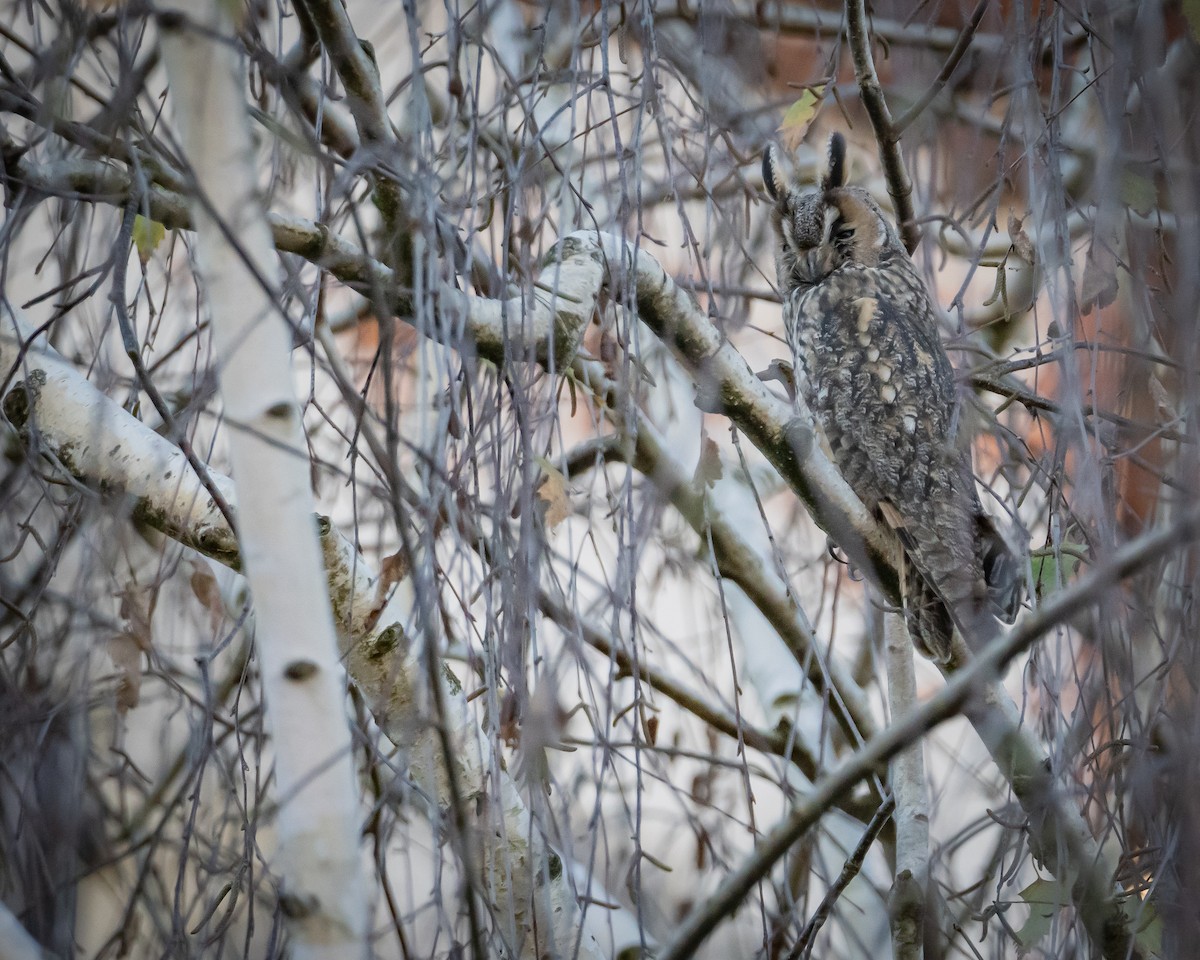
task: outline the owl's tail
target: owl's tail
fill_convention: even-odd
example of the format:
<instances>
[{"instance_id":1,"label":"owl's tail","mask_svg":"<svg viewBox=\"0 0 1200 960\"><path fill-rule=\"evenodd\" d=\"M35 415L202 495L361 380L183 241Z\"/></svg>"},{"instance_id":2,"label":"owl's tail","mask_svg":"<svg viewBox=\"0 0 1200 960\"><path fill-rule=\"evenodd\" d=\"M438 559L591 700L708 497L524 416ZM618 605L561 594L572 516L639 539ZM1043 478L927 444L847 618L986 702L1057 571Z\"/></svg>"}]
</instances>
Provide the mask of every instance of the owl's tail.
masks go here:
<instances>
[{"instance_id":1,"label":"owl's tail","mask_svg":"<svg viewBox=\"0 0 1200 960\"><path fill-rule=\"evenodd\" d=\"M954 623L944 602L932 588L913 562L905 555L903 572L904 610L907 629L914 645L922 655L938 663L944 663L950 660Z\"/></svg>"},{"instance_id":2,"label":"owl's tail","mask_svg":"<svg viewBox=\"0 0 1200 960\"><path fill-rule=\"evenodd\" d=\"M1013 623L1024 598L1026 584L1021 558L1000 532L989 515L981 510L976 515L977 536L979 552L990 601L995 615L1007 623Z\"/></svg>"},{"instance_id":3,"label":"owl's tail","mask_svg":"<svg viewBox=\"0 0 1200 960\"><path fill-rule=\"evenodd\" d=\"M915 646L925 656L937 662L947 662L951 657L951 645L955 623L952 606L962 623L975 625L968 631L975 643L984 642L994 630L993 616L1009 623L1014 622L1025 595L1025 580L1021 558L996 527L991 517L975 504L974 561L964 561L959 569L951 571L948 558L928 546L945 546L931 538L923 542L916 540L911 529L898 529L905 547L903 579L906 622ZM928 566L937 560L942 590L935 589L913 560L913 553ZM959 550L970 549L964 541Z\"/></svg>"}]
</instances>

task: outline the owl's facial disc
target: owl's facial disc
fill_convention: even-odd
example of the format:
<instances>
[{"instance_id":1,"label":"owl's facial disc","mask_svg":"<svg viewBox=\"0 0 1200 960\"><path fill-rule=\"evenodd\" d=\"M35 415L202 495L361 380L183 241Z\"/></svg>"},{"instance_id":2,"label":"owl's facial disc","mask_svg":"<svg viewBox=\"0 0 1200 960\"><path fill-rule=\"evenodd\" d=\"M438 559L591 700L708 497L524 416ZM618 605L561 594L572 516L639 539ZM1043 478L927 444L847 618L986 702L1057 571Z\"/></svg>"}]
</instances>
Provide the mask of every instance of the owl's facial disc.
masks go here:
<instances>
[{"instance_id":1,"label":"owl's facial disc","mask_svg":"<svg viewBox=\"0 0 1200 960\"><path fill-rule=\"evenodd\" d=\"M843 188L827 192L826 199L833 217L826 216L827 231L825 240L837 249L842 257L866 264L878 263L885 250L889 250L897 245L898 241L879 207L862 188Z\"/></svg>"}]
</instances>

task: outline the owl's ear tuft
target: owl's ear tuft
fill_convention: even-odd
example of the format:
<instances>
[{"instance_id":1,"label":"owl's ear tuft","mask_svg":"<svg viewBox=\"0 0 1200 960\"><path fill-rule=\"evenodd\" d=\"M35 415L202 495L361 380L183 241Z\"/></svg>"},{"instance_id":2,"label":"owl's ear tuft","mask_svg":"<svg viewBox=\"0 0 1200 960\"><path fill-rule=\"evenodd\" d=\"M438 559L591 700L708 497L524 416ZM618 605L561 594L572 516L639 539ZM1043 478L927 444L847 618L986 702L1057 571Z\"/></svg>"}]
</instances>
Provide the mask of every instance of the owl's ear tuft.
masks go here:
<instances>
[{"instance_id":1,"label":"owl's ear tuft","mask_svg":"<svg viewBox=\"0 0 1200 960\"><path fill-rule=\"evenodd\" d=\"M764 150L762 160L762 170L764 185L771 199L778 203L787 195L789 188L789 170L785 168L785 159L781 157L779 148L773 144L768 144Z\"/></svg>"},{"instance_id":2,"label":"owl's ear tuft","mask_svg":"<svg viewBox=\"0 0 1200 960\"><path fill-rule=\"evenodd\" d=\"M846 143L842 134L836 132L831 135L828 150L828 166L821 185L824 192L844 185L845 169Z\"/></svg>"}]
</instances>

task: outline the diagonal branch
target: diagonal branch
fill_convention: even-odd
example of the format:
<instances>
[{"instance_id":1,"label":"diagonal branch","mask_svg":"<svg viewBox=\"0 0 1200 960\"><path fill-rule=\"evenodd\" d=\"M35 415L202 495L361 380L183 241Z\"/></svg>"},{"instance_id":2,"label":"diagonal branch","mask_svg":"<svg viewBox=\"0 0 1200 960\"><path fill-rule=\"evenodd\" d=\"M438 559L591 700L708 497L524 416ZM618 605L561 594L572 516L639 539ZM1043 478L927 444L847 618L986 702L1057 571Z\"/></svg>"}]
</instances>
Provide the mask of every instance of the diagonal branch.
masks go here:
<instances>
[{"instance_id":1,"label":"diagonal branch","mask_svg":"<svg viewBox=\"0 0 1200 960\"><path fill-rule=\"evenodd\" d=\"M811 421L767 389L686 292L679 288L652 257L608 235L583 231L566 238L543 270L543 277L554 277L552 297L515 297L508 308L499 302L443 289L437 307L455 312L481 356L501 360L560 353L605 287L636 302L641 320L671 348L698 385L698 402L706 409L723 411L760 449L803 500L814 518L893 603L899 598L892 541L857 500L815 442ZM1104 929L1116 931L1117 942L1128 933L1128 924L1103 865L1105 860L1078 813L1055 794L1041 748L1019 724L1019 710L995 681L966 700L964 711L1029 815L1038 848L1058 877L1100 877L1074 889L1075 903L1090 933L1102 937ZM289 249L318 263L333 250L336 275L352 279L389 270L318 225L289 221L294 229L282 230L276 217L271 226ZM26 169L24 159L5 150L5 169L34 174L36 187L50 193L55 180ZM115 190L88 192L93 198L118 205L128 201L128 178ZM595 382L596 395L616 406L622 400L612 383ZM541 317L534 323L517 327L525 331L514 350L512 317ZM76 168L73 188L86 191L95 186ZM553 340L563 311L569 315L568 336ZM175 198L159 189L150 200L168 207ZM454 324L424 326L426 336ZM191 527L179 531L181 539L196 536Z\"/></svg>"},{"instance_id":2,"label":"diagonal branch","mask_svg":"<svg viewBox=\"0 0 1200 960\"><path fill-rule=\"evenodd\" d=\"M998 669L1048 630L1097 600L1105 588L1195 536L1200 519L1198 512L1187 522L1127 547L1075 588L1051 600L1013 631L996 639L981 657L973 660L959 637L945 688L935 699L947 713L927 713L928 705L913 716L941 720L960 709L970 721L1028 815L1031 839L1040 858L1060 879L1072 879L1072 898L1088 932L1108 957L1124 957L1132 939L1107 857L1098 847L1081 816L1058 791L1041 748L1019 722L1019 711L998 680ZM862 570L887 592L888 572L894 578L894 568L882 566L888 554L877 538L875 554L867 548L880 533L815 445L796 456L784 438L795 431L792 411L768 392L702 312L649 255L605 234L575 234L572 238L583 244L588 237L607 255L609 288L633 290L641 319L668 344L696 380L702 397L719 398L724 411L779 469L821 523L852 556L879 560L879 566L861 565ZM865 748L868 761L853 782L929 728L914 720L897 742L891 727ZM843 780L831 788L830 797L848 786ZM872 753L877 740L886 746L880 754ZM827 797L822 787L814 796Z\"/></svg>"},{"instance_id":3,"label":"diagonal branch","mask_svg":"<svg viewBox=\"0 0 1200 960\"><path fill-rule=\"evenodd\" d=\"M962 30L935 80L925 92L901 117L893 121L892 129L895 137L899 138L912 122L922 113L944 88L971 46L981 21L991 0L979 0L967 23Z\"/></svg>"}]
</instances>

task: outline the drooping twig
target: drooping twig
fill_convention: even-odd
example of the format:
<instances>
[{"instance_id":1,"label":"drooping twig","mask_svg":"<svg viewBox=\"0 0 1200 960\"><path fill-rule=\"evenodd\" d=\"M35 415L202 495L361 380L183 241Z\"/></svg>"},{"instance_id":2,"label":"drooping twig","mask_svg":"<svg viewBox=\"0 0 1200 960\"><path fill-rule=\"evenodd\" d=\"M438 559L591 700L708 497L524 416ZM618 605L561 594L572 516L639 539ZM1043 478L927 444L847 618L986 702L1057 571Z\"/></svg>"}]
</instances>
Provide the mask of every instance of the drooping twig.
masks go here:
<instances>
[{"instance_id":1,"label":"drooping twig","mask_svg":"<svg viewBox=\"0 0 1200 960\"><path fill-rule=\"evenodd\" d=\"M889 795L885 802L879 807L833 884L829 887L813 915L806 924L786 960L806 960L810 956L818 934L831 914L835 904L851 881L859 875L865 858L892 814L895 806L894 796Z\"/></svg>"},{"instance_id":2,"label":"drooping twig","mask_svg":"<svg viewBox=\"0 0 1200 960\"><path fill-rule=\"evenodd\" d=\"M236 536L237 526L233 511L208 470L207 466L197 455L188 438L176 423L172 412L145 367L125 300L126 269L137 213L135 205L129 204L126 209L114 249L112 289L110 294L126 354L134 367L139 383L161 418L170 438L176 443Z\"/></svg>"},{"instance_id":3,"label":"drooping twig","mask_svg":"<svg viewBox=\"0 0 1200 960\"><path fill-rule=\"evenodd\" d=\"M928 89L897 119L892 122L892 132L894 137L899 138L907 128L929 105L943 89L957 68L972 43L990 0L980 0L975 8L946 59L940 72Z\"/></svg>"},{"instance_id":4,"label":"drooping twig","mask_svg":"<svg viewBox=\"0 0 1200 960\"><path fill-rule=\"evenodd\" d=\"M832 524L836 540L856 559L856 564L895 600L898 594L888 541L817 448L809 450L802 437L789 428L794 413L759 381L736 351L721 337L709 319L644 250L635 254L618 239L589 232L574 235L562 249L563 255L581 261L592 256L604 261L607 275L599 278L614 290L626 288L623 278L632 273L641 318L673 349L703 390L766 454L804 498L819 521ZM1036 810L1043 846L1052 846L1055 833L1072 837L1061 857L1053 857L1056 868L1072 871L1076 862L1095 863L1099 856L1077 814L1060 802L1046 806L1044 794L1053 791L1042 766L1043 755L1020 728L1016 708L1000 689L965 710L1010 783L1022 785L1021 799L1027 810ZM454 292L439 306L465 315L466 327L483 355L502 355L507 336L498 302ZM1088 922L1089 933L1113 924L1124 930L1120 907L1102 885L1079 888L1081 916L1099 917L1098 926ZM578 310L597 292L566 283L568 271L562 268L562 295L548 303L529 301L524 309ZM318 246L348 247L325 227L309 224L313 232L304 234ZM389 269L356 250L358 256L338 261L354 265L350 273ZM126 176L117 193L97 198L125 202L130 184ZM13 166L36 177L19 158ZM90 186L97 172L93 164L85 179ZM424 334L436 337L438 325L431 325ZM598 275L586 270L592 284ZM542 328L554 329L552 318ZM526 344L518 352L529 356Z\"/></svg>"}]
</instances>

